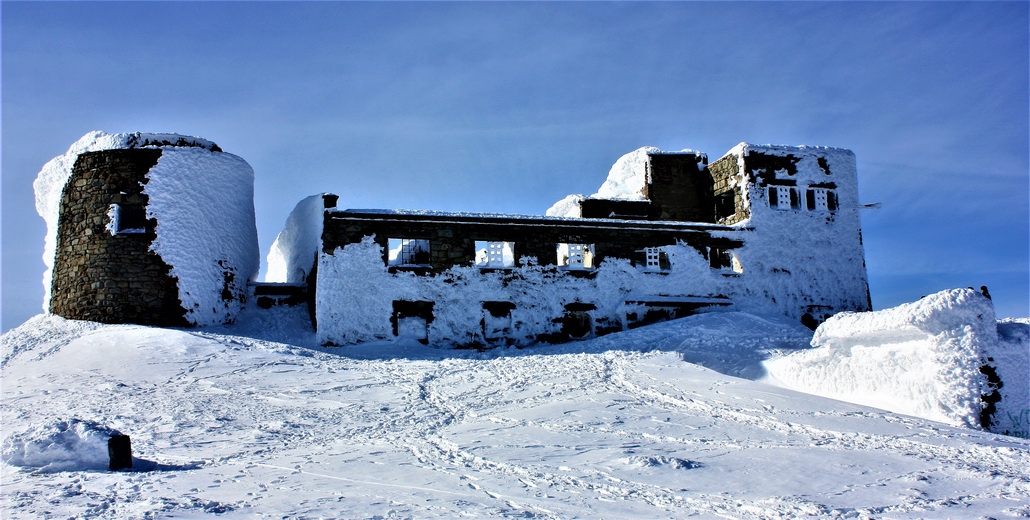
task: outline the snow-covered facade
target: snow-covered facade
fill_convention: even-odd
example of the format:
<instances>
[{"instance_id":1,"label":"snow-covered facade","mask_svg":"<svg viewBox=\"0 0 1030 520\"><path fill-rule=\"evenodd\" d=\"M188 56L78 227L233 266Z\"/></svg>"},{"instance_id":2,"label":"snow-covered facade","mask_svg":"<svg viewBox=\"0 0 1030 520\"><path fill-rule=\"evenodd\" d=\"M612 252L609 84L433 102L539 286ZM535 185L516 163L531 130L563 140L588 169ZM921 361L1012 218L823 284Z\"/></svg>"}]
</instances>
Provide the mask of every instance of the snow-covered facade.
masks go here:
<instances>
[{"instance_id":1,"label":"snow-covered facade","mask_svg":"<svg viewBox=\"0 0 1030 520\"><path fill-rule=\"evenodd\" d=\"M136 323L158 325L204 325L233 322L248 294L247 283L257 274L259 259L253 201L253 171L244 160L201 138L169 134L91 132L72 145L68 152L46 163L34 183L37 210L49 225L43 261L49 266L44 278L46 293L43 310L68 318L113 323Z\"/></svg>"},{"instance_id":2,"label":"snow-covered facade","mask_svg":"<svg viewBox=\"0 0 1030 520\"><path fill-rule=\"evenodd\" d=\"M278 253L286 265L275 268L287 273L314 273L314 312L319 340L325 344L346 344L409 335L424 342L468 346L552 342L586 338L715 308L777 313L797 319L812 327L836 312L870 310L860 226L855 158L852 152L837 148L798 146L759 146L742 143L710 165L705 154L691 150L668 152L645 147L619 158L596 195L569 195L541 216L342 209L325 209L319 251ZM317 256L317 265L288 265L291 257L309 263Z\"/></svg>"}]
</instances>

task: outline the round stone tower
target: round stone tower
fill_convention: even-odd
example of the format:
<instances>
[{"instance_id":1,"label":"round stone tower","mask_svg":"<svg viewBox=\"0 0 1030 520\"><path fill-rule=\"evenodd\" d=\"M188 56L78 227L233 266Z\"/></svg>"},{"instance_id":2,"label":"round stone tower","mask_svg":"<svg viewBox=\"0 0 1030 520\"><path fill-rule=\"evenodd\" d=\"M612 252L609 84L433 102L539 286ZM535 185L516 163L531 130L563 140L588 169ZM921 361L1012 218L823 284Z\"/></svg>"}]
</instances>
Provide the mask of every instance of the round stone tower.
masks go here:
<instances>
[{"instance_id":1,"label":"round stone tower","mask_svg":"<svg viewBox=\"0 0 1030 520\"><path fill-rule=\"evenodd\" d=\"M149 248L156 237L156 220L146 217L147 195L142 193L146 176L162 154L161 149L118 149L82 153L75 162L72 174L62 193L49 312L68 318L111 323L137 323L167 326L187 325L179 298L176 280L169 275L171 267Z\"/></svg>"},{"instance_id":2,"label":"round stone tower","mask_svg":"<svg viewBox=\"0 0 1030 520\"><path fill-rule=\"evenodd\" d=\"M45 258L52 252L47 311L68 318L110 323L133 323L162 326L186 326L233 322L246 297L246 284L256 273L258 256L253 207L253 172L241 158L223 152L210 141L168 134L95 134L84 147L88 134L65 155L47 164L36 183L37 207L42 215L45 208L56 215L45 215L51 228Z\"/></svg>"}]
</instances>

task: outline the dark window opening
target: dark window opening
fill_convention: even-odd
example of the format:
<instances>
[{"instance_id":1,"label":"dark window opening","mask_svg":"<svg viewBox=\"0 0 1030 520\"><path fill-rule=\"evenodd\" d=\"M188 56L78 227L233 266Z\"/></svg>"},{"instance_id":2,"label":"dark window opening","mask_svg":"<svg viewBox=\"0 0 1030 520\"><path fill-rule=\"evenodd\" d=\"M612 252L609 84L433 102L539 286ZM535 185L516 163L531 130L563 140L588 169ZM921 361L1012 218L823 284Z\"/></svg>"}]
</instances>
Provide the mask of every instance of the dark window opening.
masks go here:
<instances>
[{"instance_id":1,"label":"dark window opening","mask_svg":"<svg viewBox=\"0 0 1030 520\"><path fill-rule=\"evenodd\" d=\"M483 330L483 335L485 339L491 342L496 342L510 339L512 328L512 311L515 307L514 303L499 301L483 302L483 317L481 322Z\"/></svg>"},{"instance_id":2,"label":"dark window opening","mask_svg":"<svg viewBox=\"0 0 1030 520\"><path fill-rule=\"evenodd\" d=\"M733 269L733 256L729 251L721 248L709 248L709 260L711 268L716 269Z\"/></svg>"},{"instance_id":3,"label":"dark window opening","mask_svg":"<svg viewBox=\"0 0 1030 520\"><path fill-rule=\"evenodd\" d=\"M146 206L141 204L128 204L120 203L112 205L110 215L112 220L111 225L112 234L136 234L145 233L147 225Z\"/></svg>"},{"instance_id":4,"label":"dark window opening","mask_svg":"<svg viewBox=\"0 0 1030 520\"><path fill-rule=\"evenodd\" d=\"M595 310L596 306L592 304L579 302L574 302L566 305L565 308L566 312L562 319L562 333L572 340L586 339L593 336L594 331L593 320L589 311Z\"/></svg>"},{"instance_id":5,"label":"dark window opening","mask_svg":"<svg viewBox=\"0 0 1030 520\"><path fill-rule=\"evenodd\" d=\"M423 344L428 344L429 338L429 326L433 320L433 310L434 302L424 301L409 301L399 300L393 302L393 312L391 316L391 321L394 336L401 338L412 338Z\"/></svg>"},{"instance_id":6,"label":"dark window opening","mask_svg":"<svg viewBox=\"0 0 1030 520\"><path fill-rule=\"evenodd\" d=\"M716 218L721 219L729 217L736 213L736 207L735 192L728 192L716 196L715 202Z\"/></svg>"}]
</instances>

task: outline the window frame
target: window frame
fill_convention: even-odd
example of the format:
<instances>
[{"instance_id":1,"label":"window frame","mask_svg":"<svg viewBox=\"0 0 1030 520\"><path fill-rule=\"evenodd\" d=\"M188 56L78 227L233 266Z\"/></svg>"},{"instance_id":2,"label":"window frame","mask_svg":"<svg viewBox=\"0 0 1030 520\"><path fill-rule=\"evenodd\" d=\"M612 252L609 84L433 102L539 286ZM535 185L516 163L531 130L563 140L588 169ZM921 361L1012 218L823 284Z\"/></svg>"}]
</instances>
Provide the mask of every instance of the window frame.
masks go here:
<instances>
[{"instance_id":1,"label":"window frame","mask_svg":"<svg viewBox=\"0 0 1030 520\"><path fill-rule=\"evenodd\" d=\"M769 204L771 208L783 211L788 210L796 210L801 208L800 202L800 194L796 186L782 185L768 185L768 194Z\"/></svg>"},{"instance_id":2,"label":"window frame","mask_svg":"<svg viewBox=\"0 0 1030 520\"><path fill-rule=\"evenodd\" d=\"M569 242L561 242L556 244L556 259L558 267L571 270L592 270L596 268L596 253L594 244L575 243ZM563 246L565 254L563 257Z\"/></svg>"},{"instance_id":3,"label":"window frame","mask_svg":"<svg viewBox=\"0 0 1030 520\"><path fill-rule=\"evenodd\" d=\"M387 239L387 265L391 267L430 267L432 259L431 252L431 240L423 238L407 238L391 237ZM417 260L425 260L425 262L420 262Z\"/></svg>"},{"instance_id":4,"label":"window frame","mask_svg":"<svg viewBox=\"0 0 1030 520\"><path fill-rule=\"evenodd\" d=\"M122 235L129 235L146 234L149 220L146 214L146 205L135 203L112 203L109 207L108 214L109 220L107 228L111 235L115 236ZM141 224L143 227L133 226L128 224Z\"/></svg>"},{"instance_id":5,"label":"window frame","mask_svg":"<svg viewBox=\"0 0 1030 520\"><path fill-rule=\"evenodd\" d=\"M509 241L479 240L474 241L474 247L476 254L473 262L474 266L483 269L509 269L515 267L515 242ZM484 259L480 257L480 251L485 251L486 255Z\"/></svg>"}]
</instances>

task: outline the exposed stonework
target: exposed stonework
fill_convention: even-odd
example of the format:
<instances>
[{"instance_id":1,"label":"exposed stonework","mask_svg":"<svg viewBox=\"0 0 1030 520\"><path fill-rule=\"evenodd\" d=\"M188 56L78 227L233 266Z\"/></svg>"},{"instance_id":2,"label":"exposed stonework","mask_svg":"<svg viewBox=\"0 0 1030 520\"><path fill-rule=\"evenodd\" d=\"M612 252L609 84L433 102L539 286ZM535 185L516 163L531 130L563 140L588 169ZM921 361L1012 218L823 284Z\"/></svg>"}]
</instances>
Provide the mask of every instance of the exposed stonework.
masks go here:
<instances>
[{"instance_id":1,"label":"exposed stonework","mask_svg":"<svg viewBox=\"0 0 1030 520\"><path fill-rule=\"evenodd\" d=\"M67 318L112 323L136 323L166 326L186 325L175 278L169 276L170 267L149 248L155 237L156 221L146 220L141 232L116 233L112 231L111 205L146 207L149 198L142 193L147 172L156 164L162 153L161 149L117 149L81 154L76 161L72 175L63 190L50 307L50 312Z\"/></svg>"},{"instance_id":2,"label":"exposed stonework","mask_svg":"<svg viewBox=\"0 0 1030 520\"><path fill-rule=\"evenodd\" d=\"M711 175L713 186L714 210L715 210L714 221L721 224L735 224L751 217L743 197L742 188L739 184L738 166L739 156L732 154L728 154L709 165L708 169Z\"/></svg>"}]
</instances>

